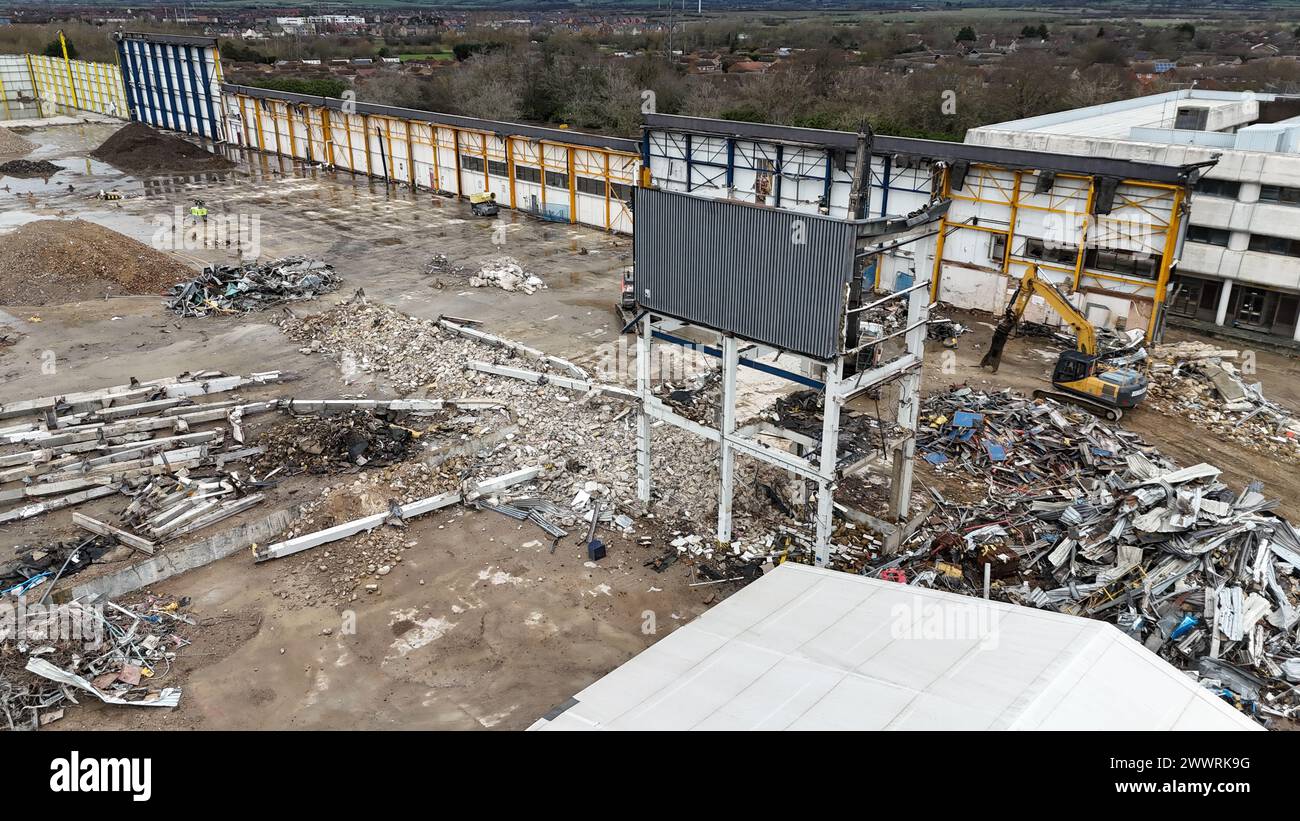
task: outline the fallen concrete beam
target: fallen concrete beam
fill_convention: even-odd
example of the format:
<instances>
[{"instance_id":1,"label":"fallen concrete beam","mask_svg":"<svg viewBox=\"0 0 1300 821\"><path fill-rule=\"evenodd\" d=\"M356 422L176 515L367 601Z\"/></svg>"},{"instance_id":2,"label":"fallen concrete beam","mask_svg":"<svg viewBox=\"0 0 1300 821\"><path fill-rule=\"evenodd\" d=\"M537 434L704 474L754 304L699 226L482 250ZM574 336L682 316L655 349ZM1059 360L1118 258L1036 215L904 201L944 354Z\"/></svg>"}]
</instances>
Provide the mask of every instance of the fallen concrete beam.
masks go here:
<instances>
[{"instance_id":1,"label":"fallen concrete beam","mask_svg":"<svg viewBox=\"0 0 1300 821\"><path fill-rule=\"evenodd\" d=\"M573 363L561 358L549 355L542 351L519 343L450 321L446 318L439 318L439 325L445 329L463 337L494 347L503 348L535 360L545 362L566 371L574 378L586 380L590 377L585 370Z\"/></svg>"},{"instance_id":2,"label":"fallen concrete beam","mask_svg":"<svg viewBox=\"0 0 1300 821\"><path fill-rule=\"evenodd\" d=\"M453 400L431 399L365 400L345 400L339 399L317 400L291 399L282 401L282 409L292 415L303 415L340 413L356 410L387 411L406 412L416 414L433 413L448 409L467 410L494 409L504 407L500 401L484 399L469 399Z\"/></svg>"},{"instance_id":3,"label":"fallen concrete beam","mask_svg":"<svg viewBox=\"0 0 1300 821\"><path fill-rule=\"evenodd\" d=\"M618 386L608 385L551 374L547 374L472 360L465 364L472 369L482 372L517 379L535 384L552 384L567 389L585 393L594 392L631 401L640 401L636 391Z\"/></svg>"},{"instance_id":4,"label":"fallen concrete beam","mask_svg":"<svg viewBox=\"0 0 1300 821\"><path fill-rule=\"evenodd\" d=\"M31 504L16 508L0 513L0 524L28 519L42 514L113 494L119 491L114 486L105 486L83 491L59 498Z\"/></svg>"},{"instance_id":5,"label":"fallen concrete beam","mask_svg":"<svg viewBox=\"0 0 1300 821\"><path fill-rule=\"evenodd\" d=\"M73 524L95 534L112 537L120 543L126 545L147 555L153 555L155 550L155 543L77 512L72 512L72 518Z\"/></svg>"},{"instance_id":6,"label":"fallen concrete beam","mask_svg":"<svg viewBox=\"0 0 1300 821\"><path fill-rule=\"evenodd\" d=\"M297 553L379 527L392 517L392 512L384 512L340 524L330 528L262 547L254 546L254 560L259 563ZM481 482L468 494L458 490L419 500L403 505L399 509L402 519L408 519L456 504L464 498L469 499L534 479L542 473L541 466L533 466Z\"/></svg>"},{"instance_id":7,"label":"fallen concrete beam","mask_svg":"<svg viewBox=\"0 0 1300 821\"><path fill-rule=\"evenodd\" d=\"M55 602L60 603L97 594L111 599L157 583L181 573L199 568L260 542L273 538L285 530L299 515L300 510L297 506L277 511L264 518L221 531L192 544L178 547L170 546L149 559L67 589L56 590L53 596Z\"/></svg>"},{"instance_id":8,"label":"fallen concrete beam","mask_svg":"<svg viewBox=\"0 0 1300 821\"><path fill-rule=\"evenodd\" d=\"M138 395L186 381L202 381L225 376L221 371L204 371L193 374L183 374L177 377L169 377L93 390L12 402L0 403L0 420L28 414L39 414L60 406L66 413L82 412L110 406L128 396Z\"/></svg>"}]
</instances>

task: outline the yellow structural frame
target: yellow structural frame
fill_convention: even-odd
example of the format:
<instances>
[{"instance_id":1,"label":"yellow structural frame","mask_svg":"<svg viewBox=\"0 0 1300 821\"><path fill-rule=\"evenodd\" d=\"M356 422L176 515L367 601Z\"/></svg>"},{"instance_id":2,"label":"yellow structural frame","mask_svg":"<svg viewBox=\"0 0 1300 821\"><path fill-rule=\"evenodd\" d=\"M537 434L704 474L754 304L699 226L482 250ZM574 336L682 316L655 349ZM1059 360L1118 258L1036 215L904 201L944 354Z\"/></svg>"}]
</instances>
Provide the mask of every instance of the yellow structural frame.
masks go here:
<instances>
[{"instance_id":1,"label":"yellow structural frame","mask_svg":"<svg viewBox=\"0 0 1300 821\"><path fill-rule=\"evenodd\" d=\"M1163 233L1161 264L1155 279L1135 278L1087 269L1085 265L1088 240L1095 224L1092 213L1096 197L1095 179L1085 175L1057 173L1056 180L1073 180L1087 184L1047 192L1048 205L1025 201L1026 195L1023 189L1024 177L1035 172L974 163L968 170L962 189L971 193L954 194L951 189L951 168L942 168L941 195L954 201L1008 208L1007 225L978 225L953 221L946 215L940 220L932 274L931 299L939 299L943 264L950 261L944 257L947 237L956 230L973 230L1006 237L1001 272L1010 276L1012 264L1022 265L1037 264L1043 269L1062 273L1070 279L1075 290L1098 290L1087 285L1086 280L1113 282L1141 290L1137 292L1107 291L1112 295L1152 304L1152 311L1145 330L1148 340L1154 335L1167 288L1182 219L1185 189L1179 185L1131 179L1121 180L1119 185L1153 192L1143 195L1117 190L1113 212L1128 209L1141 210L1150 220L1153 239ZM1077 216L1082 212L1077 253L1073 266L1066 267L1012 254L1020 213L1025 210ZM1012 174L1010 185L992 174ZM1169 219L1162 218L1166 205L1169 210Z\"/></svg>"}]
</instances>

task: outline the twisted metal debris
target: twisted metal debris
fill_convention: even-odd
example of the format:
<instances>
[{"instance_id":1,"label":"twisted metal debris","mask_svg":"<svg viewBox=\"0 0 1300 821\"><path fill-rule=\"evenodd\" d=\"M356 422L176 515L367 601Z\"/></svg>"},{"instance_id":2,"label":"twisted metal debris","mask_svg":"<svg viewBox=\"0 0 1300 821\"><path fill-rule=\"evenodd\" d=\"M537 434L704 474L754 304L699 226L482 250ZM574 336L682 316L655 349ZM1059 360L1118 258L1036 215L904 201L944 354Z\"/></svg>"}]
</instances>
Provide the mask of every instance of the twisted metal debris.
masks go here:
<instances>
[{"instance_id":1,"label":"twisted metal debris","mask_svg":"<svg viewBox=\"0 0 1300 821\"><path fill-rule=\"evenodd\" d=\"M173 286L173 292L164 304L168 309L181 316L200 316L261 310L288 302L311 299L339 288L341 280L328 263L300 256L294 256L263 263L249 263L238 266L208 266L195 279Z\"/></svg>"},{"instance_id":2,"label":"twisted metal debris","mask_svg":"<svg viewBox=\"0 0 1300 821\"><path fill-rule=\"evenodd\" d=\"M1300 647L1295 630L1300 619L1300 534L1262 494L1259 482L1237 493L1218 480L1220 469L1206 463L1180 469L1135 435L1051 401L1035 402L1004 392L985 393L963 388L926 400L917 453L937 469L941 481L984 484L987 493L977 504L955 504L935 488L936 511L897 557L874 565L870 573L899 567L909 583L977 595L988 579L991 597L1024 605L1107 620L1257 719L1290 719L1300 715Z\"/></svg>"}]
</instances>

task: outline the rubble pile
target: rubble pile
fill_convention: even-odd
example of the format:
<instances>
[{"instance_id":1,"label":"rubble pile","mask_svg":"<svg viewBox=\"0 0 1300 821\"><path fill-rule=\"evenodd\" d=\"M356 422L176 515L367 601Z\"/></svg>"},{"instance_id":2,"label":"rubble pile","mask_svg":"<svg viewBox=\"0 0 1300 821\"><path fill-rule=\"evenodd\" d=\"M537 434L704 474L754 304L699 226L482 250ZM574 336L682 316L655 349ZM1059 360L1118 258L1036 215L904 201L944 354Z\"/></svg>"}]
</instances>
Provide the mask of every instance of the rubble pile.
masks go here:
<instances>
[{"instance_id":1,"label":"rubble pile","mask_svg":"<svg viewBox=\"0 0 1300 821\"><path fill-rule=\"evenodd\" d=\"M63 718L66 708L89 695L109 704L146 707L173 707L178 705L182 690L166 685L179 651L193 642L189 638L198 622L184 612L188 599L165 599L149 596L127 607L107 600L78 600L58 607L31 602L13 609L19 618L0 635L0 716L9 730L33 730Z\"/></svg>"},{"instance_id":2,"label":"rubble pile","mask_svg":"<svg viewBox=\"0 0 1300 821\"><path fill-rule=\"evenodd\" d=\"M1239 358L1239 352L1196 341L1187 341L1174 344L1160 345L1151 353L1151 383L1147 404L1167 413L1186 419L1221 439L1233 442L1253 450L1292 461L1300 461L1300 415L1265 398L1261 382L1247 382L1244 374L1233 362Z\"/></svg>"},{"instance_id":3,"label":"rubble pile","mask_svg":"<svg viewBox=\"0 0 1300 821\"><path fill-rule=\"evenodd\" d=\"M295 416L261 433L257 440L266 450L251 463L255 472L266 473L279 468L287 475L306 473L328 473L384 466L405 460L416 451L418 438L423 431L385 420L375 413L363 410L354 410L340 414L327 416Z\"/></svg>"},{"instance_id":4,"label":"rubble pile","mask_svg":"<svg viewBox=\"0 0 1300 821\"><path fill-rule=\"evenodd\" d=\"M474 475L492 476L535 464L546 465L551 473L539 486L552 502L566 505L590 480L607 489L607 509L630 514L640 510L635 484L636 416L630 403L594 392L584 394L547 383L504 378L465 367L475 359L518 366L520 357L508 349L473 341L449 332L435 322L412 317L360 297L314 316L282 320L281 329L302 346L303 353L322 353L336 358L341 367L386 374L393 389L404 394L416 391L450 399L469 396L495 400L509 410L509 416L500 413L481 417L474 432L477 441L493 443L474 454ZM701 447L694 435L671 426L656 427L652 457L659 516L709 533L715 524L718 479L717 448ZM735 510L771 516L774 509L760 485L780 483L780 473L759 482L760 469L745 459L738 463ZM542 374L568 375L551 361L529 361Z\"/></svg>"},{"instance_id":5,"label":"rubble pile","mask_svg":"<svg viewBox=\"0 0 1300 821\"><path fill-rule=\"evenodd\" d=\"M506 256L485 261L476 274L470 277L469 284L473 287L495 287L507 291L521 291L527 294L532 294L537 290L546 287L542 279L534 274L526 271L516 259Z\"/></svg>"},{"instance_id":6,"label":"rubble pile","mask_svg":"<svg viewBox=\"0 0 1300 821\"><path fill-rule=\"evenodd\" d=\"M342 281L328 263L300 256L294 256L263 263L252 262L237 266L208 266L197 276L187 282L176 284L164 305L179 316L204 316L215 313L227 314L260 310L290 302L315 298L338 289Z\"/></svg>"},{"instance_id":7,"label":"rubble pile","mask_svg":"<svg viewBox=\"0 0 1300 821\"><path fill-rule=\"evenodd\" d=\"M191 270L169 255L110 229L82 220L41 219L23 225L0 237L0 305L49 305L103 298L107 295L138 294L162 294L176 282L190 274Z\"/></svg>"},{"instance_id":8,"label":"rubble pile","mask_svg":"<svg viewBox=\"0 0 1300 821\"><path fill-rule=\"evenodd\" d=\"M873 572L901 568L908 582L979 595L987 571L993 598L1108 621L1255 716L1299 716L1300 648L1295 635L1300 613L1300 534L1273 510L1257 484L1236 492L1218 481L1219 469L1205 463L1181 470L1138 437L1065 405L961 388L925 401L917 452L942 475L952 473L988 488L983 500L973 504L956 504L932 488L937 508L896 557L873 564Z\"/></svg>"},{"instance_id":9,"label":"rubble pile","mask_svg":"<svg viewBox=\"0 0 1300 821\"><path fill-rule=\"evenodd\" d=\"M34 161L23 159L15 159L0 164L0 175L10 176L22 178L32 177L48 178L64 168L46 160Z\"/></svg>"},{"instance_id":10,"label":"rubble pile","mask_svg":"<svg viewBox=\"0 0 1300 821\"><path fill-rule=\"evenodd\" d=\"M468 275L469 271L463 266L451 263L446 254L435 254L426 264L424 268L424 273L433 276L444 275L460 277Z\"/></svg>"},{"instance_id":11,"label":"rubble pile","mask_svg":"<svg viewBox=\"0 0 1300 821\"><path fill-rule=\"evenodd\" d=\"M280 329L291 339L304 345L300 350L304 354L323 353L338 359L346 377L353 371L384 374L392 388L404 396L423 386L439 389L438 376L453 372L459 376L462 369L458 363L468 358L474 344L445 334L436 322L412 317L381 303L373 303L358 295L343 305L306 317L288 316L280 322ZM438 390L439 395L448 395L448 391Z\"/></svg>"}]
</instances>

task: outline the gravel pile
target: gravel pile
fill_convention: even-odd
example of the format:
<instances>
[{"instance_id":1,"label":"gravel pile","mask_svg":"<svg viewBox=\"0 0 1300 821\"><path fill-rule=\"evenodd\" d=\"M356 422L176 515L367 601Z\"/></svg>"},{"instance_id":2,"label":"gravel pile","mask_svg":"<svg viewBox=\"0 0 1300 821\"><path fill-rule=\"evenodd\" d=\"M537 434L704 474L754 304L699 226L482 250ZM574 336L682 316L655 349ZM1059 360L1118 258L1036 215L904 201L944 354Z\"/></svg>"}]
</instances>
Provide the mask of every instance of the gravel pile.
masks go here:
<instances>
[{"instance_id":1,"label":"gravel pile","mask_svg":"<svg viewBox=\"0 0 1300 821\"><path fill-rule=\"evenodd\" d=\"M16 159L0 164L0 174L16 177L41 177L48 178L64 168L45 160L33 161L22 159Z\"/></svg>"},{"instance_id":2,"label":"gravel pile","mask_svg":"<svg viewBox=\"0 0 1300 821\"><path fill-rule=\"evenodd\" d=\"M86 221L47 219L28 223L0 237L0 305L49 305L103 298L107 294L162 294L176 282L192 275L190 270L170 256L114 231Z\"/></svg>"},{"instance_id":3,"label":"gravel pile","mask_svg":"<svg viewBox=\"0 0 1300 821\"><path fill-rule=\"evenodd\" d=\"M0 128L0 156L7 157L15 157L25 155L37 146L6 128Z\"/></svg>"},{"instance_id":4,"label":"gravel pile","mask_svg":"<svg viewBox=\"0 0 1300 821\"><path fill-rule=\"evenodd\" d=\"M229 160L177 136L160 132L142 123L135 122L123 127L92 152L91 156L124 171L135 173L145 173L167 171L191 171L222 170L234 166Z\"/></svg>"}]
</instances>

